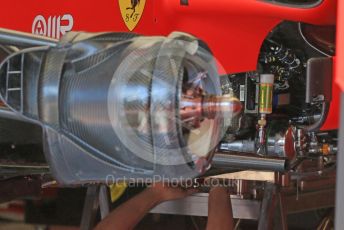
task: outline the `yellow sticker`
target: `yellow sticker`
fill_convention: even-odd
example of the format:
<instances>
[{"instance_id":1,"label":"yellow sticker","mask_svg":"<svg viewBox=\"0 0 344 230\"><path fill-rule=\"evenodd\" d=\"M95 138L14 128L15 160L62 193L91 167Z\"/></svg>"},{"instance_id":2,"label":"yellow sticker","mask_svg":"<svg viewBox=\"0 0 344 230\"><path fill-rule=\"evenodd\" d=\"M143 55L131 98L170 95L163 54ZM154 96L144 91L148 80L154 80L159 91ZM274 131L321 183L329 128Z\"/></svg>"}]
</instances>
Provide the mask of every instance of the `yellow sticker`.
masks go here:
<instances>
[{"instance_id":1,"label":"yellow sticker","mask_svg":"<svg viewBox=\"0 0 344 230\"><path fill-rule=\"evenodd\" d=\"M109 188L110 186L110 192L111 202L115 202L117 200L122 196L125 191L127 187L127 184L125 182L121 182L119 183L110 185Z\"/></svg>"},{"instance_id":2,"label":"yellow sticker","mask_svg":"<svg viewBox=\"0 0 344 230\"><path fill-rule=\"evenodd\" d=\"M118 0L119 2L119 6L121 13L123 19L128 29L131 31L134 29L140 20L141 16L142 16L145 5L146 0Z\"/></svg>"}]
</instances>

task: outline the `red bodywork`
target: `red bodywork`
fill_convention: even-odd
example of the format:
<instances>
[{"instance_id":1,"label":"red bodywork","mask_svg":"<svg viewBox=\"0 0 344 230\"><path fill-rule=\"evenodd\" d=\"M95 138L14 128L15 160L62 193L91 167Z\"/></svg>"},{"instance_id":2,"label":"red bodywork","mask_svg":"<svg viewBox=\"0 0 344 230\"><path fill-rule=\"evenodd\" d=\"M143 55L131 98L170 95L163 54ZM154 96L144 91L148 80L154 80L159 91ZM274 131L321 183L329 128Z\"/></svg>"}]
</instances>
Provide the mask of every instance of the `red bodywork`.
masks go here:
<instances>
[{"instance_id":1,"label":"red bodywork","mask_svg":"<svg viewBox=\"0 0 344 230\"><path fill-rule=\"evenodd\" d=\"M173 31L181 31L193 34L206 42L223 68L224 73L234 73L255 70L259 52L263 40L272 29L283 20L300 21L313 24L336 24L336 0L324 0L321 4L308 8L295 8L267 3L262 1L252 0L189 0L187 6L181 4L181 0L147 0L141 19L133 32L148 35L166 35ZM100 1L80 0L33 0L29 1L21 0L13 0L2 3L0 27L28 32L32 32L32 24L35 17L40 14L45 17L71 14L74 19L73 30L94 32L103 31L128 31L121 16L118 0L104 0ZM339 98L340 90L336 83L340 82L337 77L337 81L333 81L333 99L328 117L322 129L325 130L338 128L339 108ZM344 90L344 80L342 86Z\"/></svg>"}]
</instances>

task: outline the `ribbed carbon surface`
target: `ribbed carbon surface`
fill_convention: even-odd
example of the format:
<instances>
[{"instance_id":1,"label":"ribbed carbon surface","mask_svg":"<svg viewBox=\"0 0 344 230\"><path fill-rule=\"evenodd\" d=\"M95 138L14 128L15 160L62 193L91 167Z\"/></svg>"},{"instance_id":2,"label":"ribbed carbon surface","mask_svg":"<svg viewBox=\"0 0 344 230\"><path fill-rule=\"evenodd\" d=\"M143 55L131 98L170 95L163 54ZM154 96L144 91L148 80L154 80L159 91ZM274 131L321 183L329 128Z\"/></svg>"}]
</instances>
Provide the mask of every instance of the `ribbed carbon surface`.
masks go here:
<instances>
[{"instance_id":1,"label":"ribbed carbon surface","mask_svg":"<svg viewBox=\"0 0 344 230\"><path fill-rule=\"evenodd\" d=\"M110 121L114 118L109 117L108 102L109 96L109 87L114 76L115 71L122 60L118 57L122 55L122 52L126 45L122 46L117 46L116 49L112 49L111 55L102 55L96 54L95 57L89 56L84 60L88 65L83 65L85 69L80 68L82 60L79 60L77 64L79 72L69 71L62 77L61 88L60 108L61 114L61 120L63 131L73 137L77 137L78 141L93 148L100 154L104 154L110 158L132 167L151 167L131 153L123 143L119 139ZM118 110L121 105L115 105Z\"/></svg>"},{"instance_id":2,"label":"ribbed carbon surface","mask_svg":"<svg viewBox=\"0 0 344 230\"><path fill-rule=\"evenodd\" d=\"M169 37L147 37L125 34L82 34L72 33L57 46L46 51L41 57L36 66L26 73L36 73L30 78L24 77L25 88L24 95L26 99L24 111L16 111L25 117L34 120L43 126L45 155L56 178L62 183L67 184L91 181L103 181L110 174L116 178L125 176L137 178L140 174L144 177L163 176L170 178L190 178L199 174L201 169L195 168L193 164L199 157L192 158L196 152L188 148L190 143L184 136L184 128L179 116L179 104L186 65L188 62L193 63L195 72L202 71L204 67L210 77L205 80L205 93L218 94L216 88L220 89L217 77L211 55L197 52L199 45L197 39L189 35L180 33L173 34ZM212 141L218 139L220 119L215 119L213 127L206 127L207 138ZM205 157L210 150L209 146L197 141L193 145L204 147ZM27 94L36 95L36 99L30 98ZM38 116L36 116L38 103ZM69 41L68 37L74 40Z\"/></svg>"}]
</instances>

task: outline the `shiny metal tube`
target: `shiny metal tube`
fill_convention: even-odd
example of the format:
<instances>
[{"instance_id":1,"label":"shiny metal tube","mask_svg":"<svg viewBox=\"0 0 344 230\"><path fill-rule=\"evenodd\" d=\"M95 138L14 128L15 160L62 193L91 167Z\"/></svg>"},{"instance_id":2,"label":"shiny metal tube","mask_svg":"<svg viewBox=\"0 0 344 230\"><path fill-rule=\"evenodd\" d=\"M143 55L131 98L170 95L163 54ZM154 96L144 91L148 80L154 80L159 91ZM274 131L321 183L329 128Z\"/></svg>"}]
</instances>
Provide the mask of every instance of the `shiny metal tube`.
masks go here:
<instances>
[{"instance_id":1,"label":"shiny metal tube","mask_svg":"<svg viewBox=\"0 0 344 230\"><path fill-rule=\"evenodd\" d=\"M242 109L241 102L237 98L233 97L212 95L206 95L206 96L190 98L183 96L180 102L180 114L182 120L188 120L191 118L196 118L200 119L202 118L213 119L218 116L223 117L232 117L240 113Z\"/></svg>"},{"instance_id":2,"label":"shiny metal tube","mask_svg":"<svg viewBox=\"0 0 344 230\"><path fill-rule=\"evenodd\" d=\"M303 127L306 131L311 132L318 131L324 123L326 119L329 109L329 103L327 102L323 102L322 104L322 108L320 116L320 119L319 119L314 123L308 126L305 126Z\"/></svg>"},{"instance_id":3,"label":"shiny metal tube","mask_svg":"<svg viewBox=\"0 0 344 230\"><path fill-rule=\"evenodd\" d=\"M256 156L252 154L235 154L223 152L216 152L213 158L212 165L217 168L228 168L247 169L258 170L285 171L287 168L287 160L283 158L278 158L264 157Z\"/></svg>"},{"instance_id":4,"label":"shiny metal tube","mask_svg":"<svg viewBox=\"0 0 344 230\"><path fill-rule=\"evenodd\" d=\"M219 150L222 151L238 152L243 153L255 153L255 142L251 140L234 140L236 141L226 142L222 142L220 145Z\"/></svg>"},{"instance_id":5,"label":"shiny metal tube","mask_svg":"<svg viewBox=\"0 0 344 230\"><path fill-rule=\"evenodd\" d=\"M20 32L1 28L0 31L0 43L3 45L23 46L27 47L28 46L56 46L58 41L58 40L42 36L30 34L28 33Z\"/></svg>"}]
</instances>

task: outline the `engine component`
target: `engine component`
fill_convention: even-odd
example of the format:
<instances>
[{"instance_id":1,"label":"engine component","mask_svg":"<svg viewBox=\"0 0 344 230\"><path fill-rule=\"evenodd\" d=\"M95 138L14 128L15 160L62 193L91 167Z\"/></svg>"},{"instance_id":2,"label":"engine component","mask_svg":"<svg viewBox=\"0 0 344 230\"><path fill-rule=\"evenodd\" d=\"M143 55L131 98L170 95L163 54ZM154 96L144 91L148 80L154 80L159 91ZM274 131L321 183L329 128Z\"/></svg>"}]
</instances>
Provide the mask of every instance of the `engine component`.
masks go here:
<instances>
[{"instance_id":1,"label":"engine component","mask_svg":"<svg viewBox=\"0 0 344 230\"><path fill-rule=\"evenodd\" d=\"M274 75L272 74L261 74L260 77L259 99L259 113L262 114L271 114L272 112L272 101L273 91Z\"/></svg>"},{"instance_id":2,"label":"engine component","mask_svg":"<svg viewBox=\"0 0 344 230\"><path fill-rule=\"evenodd\" d=\"M299 129L296 130L297 134L296 132L297 137L296 135L295 147L297 155L302 157L305 156L308 140L306 139L308 139L307 135L304 130L299 128Z\"/></svg>"},{"instance_id":3,"label":"engine component","mask_svg":"<svg viewBox=\"0 0 344 230\"><path fill-rule=\"evenodd\" d=\"M68 184L95 181L106 181L106 177L125 178L152 177L158 175L176 178L191 178L205 171L208 167L213 151L224 133L223 117L233 117L241 111L241 105L238 99L221 95L219 80L215 63L211 54L197 39L187 34L173 33L168 37L146 37L128 33L88 34L84 33L68 33L56 47L49 46L29 48L11 54L0 65L0 94L7 106L24 119L42 125L44 131L45 153L55 177L62 183Z\"/></svg>"},{"instance_id":4,"label":"engine component","mask_svg":"<svg viewBox=\"0 0 344 230\"><path fill-rule=\"evenodd\" d=\"M325 121L326 118L328 113L329 107L329 103L327 102L320 102L320 109L320 114L318 114L312 115L317 118L316 120L314 119L315 122L313 123L309 123L303 126L302 128L307 131L310 132L318 131L321 127ZM319 104L319 103L314 103L315 105Z\"/></svg>"},{"instance_id":5,"label":"engine component","mask_svg":"<svg viewBox=\"0 0 344 230\"><path fill-rule=\"evenodd\" d=\"M311 141L311 132L318 133L327 115L328 103L331 99L331 78L332 64L331 58L318 57L312 47L305 48L304 40L298 32L298 28L294 24L282 23L280 28L272 32L264 42L261 49L257 71L231 74L222 79L222 90L231 95L235 95L241 102L244 108L243 113L231 121L227 134L219 146L219 150L231 154L244 153L256 154L267 157L276 157L285 158L292 163L297 163L296 159L305 159L311 154L330 155L336 152L336 145L331 139L320 142ZM289 34L291 30L296 32L291 42Z\"/></svg>"},{"instance_id":6,"label":"engine component","mask_svg":"<svg viewBox=\"0 0 344 230\"><path fill-rule=\"evenodd\" d=\"M314 154L326 155L335 154L336 154L338 150L337 145L326 142L319 142L317 137L315 133L313 132L310 133L309 149L309 153Z\"/></svg>"},{"instance_id":7,"label":"engine component","mask_svg":"<svg viewBox=\"0 0 344 230\"><path fill-rule=\"evenodd\" d=\"M266 146L266 132L265 128L266 124L266 115L272 113L272 101L273 91L274 75L272 74L262 74L261 76L260 74L259 101L259 108L260 118L258 121L258 132L257 137L256 150L257 154L263 155L267 153Z\"/></svg>"},{"instance_id":8,"label":"engine component","mask_svg":"<svg viewBox=\"0 0 344 230\"><path fill-rule=\"evenodd\" d=\"M195 90L188 89L186 93L182 95L180 106L180 116L182 121L193 128L200 128L200 122L205 119L213 119L221 113L223 118L230 118L241 111L241 104L237 98L228 96L204 96L203 90Z\"/></svg>"},{"instance_id":9,"label":"engine component","mask_svg":"<svg viewBox=\"0 0 344 230\"><path fill-rule=\"evenodd\" d=\"M268 63L273 64L277 62L279 62L281 66L281 68L277 68L276 71L279 72L281 77L288 77L293 74L300 74L302 71L302 63L301 61L292 50L283 46L283 45L276 42L272 40L267 40L268 45L269 47L269 51L264 55L263 56L261 61L266 64ZM274 64L273 66L272 64L273 68L275 68Z\"/></svg>"},{"instance_id":10,"label":"engine component","mask_svg":"<svg viewBox=\"0 0 344 230\"><path fill-rule=\"evenodd\" d=\"M315 123L320 120L321 116L319 114L315 114L315 115L304 116L294 117L296 118L291 118L291 121L295 123L296 124L300 125L311 124Z\"/></svg>"},{"instance_id":11,"label":"engine component","mask_svg":"<svg viewBox=\"0 0 344 230\"><path fill-rule=\"evenodd\" d=\"M259 85L257 81L259 80L259 74L256 72L247 72L245 78L245 113L253 114L257 114L258 112L259 88Z\"/></svg>"},{"instance_id":12,"label":"engine component","mask_svg":"<svg viewBox=\"0 0 344 230\"><path fill-rule=\"evenodd\" d=\"M291 161L295 159L297 152L302 151L302 149L296 149L296 142L298 139L298 133L296 128L291 126L285 128L281 125L276 128L277 124L270 124L267 129L269 134L266 141L266 155L268 156L286 158ZM255 141L251 140L237 140L230 142L221 142L219 149L222 151L227 152L231 152L252 153L252 154L256 153L256 145ZM302 144L300 148L305 148Z\"/></svg>"}]
</instances>

